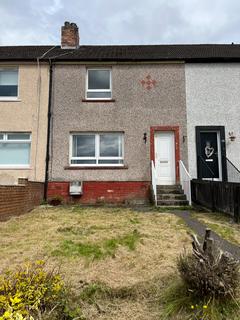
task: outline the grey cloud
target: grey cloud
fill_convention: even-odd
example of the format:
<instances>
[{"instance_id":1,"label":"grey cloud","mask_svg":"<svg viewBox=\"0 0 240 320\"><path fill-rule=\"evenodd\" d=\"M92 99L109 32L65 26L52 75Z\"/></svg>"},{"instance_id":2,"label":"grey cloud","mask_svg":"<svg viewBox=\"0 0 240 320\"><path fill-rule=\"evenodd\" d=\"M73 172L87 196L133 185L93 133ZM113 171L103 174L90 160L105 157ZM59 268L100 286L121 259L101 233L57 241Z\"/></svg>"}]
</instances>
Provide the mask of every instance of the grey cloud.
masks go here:
<instances>
[{"instance_id":1,"label":"grey cloud","mask_svg":"<svg viewBox=\"0 0 240 320\"><path fill-rule=\"evenodd\" d=\"M26 0L22 1L16 0L0 0L0 45L29 44L60 44L60 27L66 19L77 23L80 29L81 44L144 44L177 43L222 43L239 42L240 19L239 18L240 2L236 0L201 0L150 0L123 0L119 1L113 0Z\"/></svg>"}]
</instances>

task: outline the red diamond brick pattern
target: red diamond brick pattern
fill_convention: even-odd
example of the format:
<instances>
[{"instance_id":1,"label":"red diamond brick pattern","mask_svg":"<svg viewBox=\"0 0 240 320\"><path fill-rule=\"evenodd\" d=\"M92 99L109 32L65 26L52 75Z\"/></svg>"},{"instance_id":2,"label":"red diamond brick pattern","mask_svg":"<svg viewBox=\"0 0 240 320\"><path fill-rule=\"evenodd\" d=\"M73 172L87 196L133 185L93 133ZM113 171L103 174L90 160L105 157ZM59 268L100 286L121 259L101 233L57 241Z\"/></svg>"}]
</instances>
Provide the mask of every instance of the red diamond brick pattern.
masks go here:
<instances>
[{"instance_id":1,"label":"red diamond brick pattern","mask_svg":"<svg viewBox=\"0 0 240 320\"><path fill-rule=\"evenodd\" d=\"M141 80L140 82L142 85L142 87L148 90L149 90L153 89L156 85L157 81L156 80L151 78L151 75L148 75L144 78L146 79Z\"/></svg>"}]
</instances>

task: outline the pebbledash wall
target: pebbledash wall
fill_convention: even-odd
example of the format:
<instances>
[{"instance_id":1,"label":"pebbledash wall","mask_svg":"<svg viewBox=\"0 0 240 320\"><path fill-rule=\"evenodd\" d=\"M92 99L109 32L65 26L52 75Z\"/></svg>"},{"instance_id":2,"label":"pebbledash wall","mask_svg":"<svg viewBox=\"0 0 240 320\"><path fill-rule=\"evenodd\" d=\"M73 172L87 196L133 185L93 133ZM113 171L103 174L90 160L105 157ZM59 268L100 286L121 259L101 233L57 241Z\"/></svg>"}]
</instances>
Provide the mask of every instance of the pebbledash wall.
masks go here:
<instances>
[{"instance_id":1,"label":"pebbledash wall","mask_svg":"<svg viewBox=\"0 0 240 320\"><path fill-rule=\"evenodd\" d=\"M185 68L186 76L186 95L187 117L188 141L188 149L189 171L192 178L197 178L196 139L195 126L225 126L226 146L226 155L233 164L240 169L240 111L240 63L212 63L198 64L188 63ZM233 132L236 137L235 141L231 142L228 136L228 132Z\"/></svg>"},{"instance_id":2,"label":"pebbledash wall","mask_svg":"<svg viewBox=\"0 0 240 320\"><path fill-rule=\"evenodd\" d=\"M32 182L25 179L18 179L18 185L0 185L0 220L4 220L9 218L11 216L15 216L23 214L33 209L34 207L39 205L43 199L44 189L44 183L38 182Z\"/></svg>"},{"instance_id":3,"label":"pebbledash wall","mask_svg":"<svg viewBox=\"0 0 240 320\"><path fill-rule=\"evenodd\" d=\"M43 182L45 177L45 163L46 153L47 131L48 94L49 90L49 68L47 63L40 63L39 68L36 63L20 63L16 62L7 63L0 63L0 67L4 65L18 67L19 69L19 94L18 99L11 101L7 100L3 101L0 97L0 132L27 132L31 133L31 141L30 164L29 168L0 168L0 185L8 185L17 184L18 177L27 178L30 180Z\"/></svg>"},{"instance_id":4,"label":"pebbledash wall","mask_svg":"<svg viewBox=\"0 0 240 320\"><path fill-rule=\"evenodd\" d=\"M85 97L86 65L76 64L58 64L54 66L53 79L54 86L53 93L51 134L50 177L48 187L48 198L60 195L68 201L75 201L83 203L111 202L120 203L139 200L147 200L149 196L150 183L151 179L150 172L150 135L151 127L170 126L179 127L180 137L180 157L187 166L187 144L182 137L187 135L186 120L185 81L185 72L183 63L114 64L106 66L112 67L112 84L113 102L84 102ZM110 132L113 131L124 132L124 167L116 169L102 168L89 168L75 169L69 166L69 138L71 132ZM69 194L69 182L75 180L83 181L83 196L71 198ZM146 88L141 81L147 80L147 76L156 81L151 89ZM144 143L143 136L147 132L147 144Z\"/></svg>"}]
</instances>

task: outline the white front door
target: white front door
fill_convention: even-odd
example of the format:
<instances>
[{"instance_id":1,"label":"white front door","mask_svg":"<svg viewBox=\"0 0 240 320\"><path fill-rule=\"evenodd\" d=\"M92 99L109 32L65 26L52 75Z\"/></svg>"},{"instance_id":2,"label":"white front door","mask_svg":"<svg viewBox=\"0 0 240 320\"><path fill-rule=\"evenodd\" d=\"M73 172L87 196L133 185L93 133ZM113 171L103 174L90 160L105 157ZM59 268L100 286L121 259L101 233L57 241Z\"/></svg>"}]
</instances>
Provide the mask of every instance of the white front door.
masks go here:
<instances>
[{"instance_id":1,"label":"white front door","mask_svg":"<svg viewBox=\"0 0 240 320\"><path fill-rule=\"evenodd\" d=\"M155 165L157 176L157 184L166 185L172 185L176 183L175 168L175 137L174 132L156 132L154 137L155 157Z\"/></svg>"}]
</instances>

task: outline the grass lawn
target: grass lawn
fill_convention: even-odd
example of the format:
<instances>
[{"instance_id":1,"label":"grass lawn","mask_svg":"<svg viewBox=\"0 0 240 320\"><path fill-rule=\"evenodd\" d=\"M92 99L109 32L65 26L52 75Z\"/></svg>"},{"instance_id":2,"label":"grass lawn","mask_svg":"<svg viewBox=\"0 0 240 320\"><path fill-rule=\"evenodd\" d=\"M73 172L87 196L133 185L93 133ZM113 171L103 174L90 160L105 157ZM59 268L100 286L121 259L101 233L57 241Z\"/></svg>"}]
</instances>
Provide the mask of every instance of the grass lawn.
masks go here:
<instances>
[{"instance_id":1,"label":"grass lawn","mask_svg":"<svg viewBox=\"0 0 240 320\"><path fill-rule=\"evenodd\" d=\"M189 246L190 240L185 227L181 220L169 213L148 212L144 213L129 209L121 208L41 207L28 214L0 223L0 250L1 271L10 266L14 267L29 259L33 260L40 259L47 260L49 266L61 266L61 272L66 280L77 293L81 292L83 312L87 319L158 319L161 312L161 304L158 300L158 295L161 290L176 273L176 258L184 246Z\"/></svg>"},{"instance_id":2,"label":"grass lawn","mask_svg":"<svg viewBox=\"0 0 240 320\"><path fill-rule=\"evenodd\" d=\"M192 310L190 304L188 315L182 312L172 318L163 316L164 305L162 294L173 282L177 284L178 278L176 264L176 260L183 248L190 248L191 242L188 230L183 221L172 214L154 211L144 212L126 208L102 208L69 206L70 207L40 207L25 215L0 223L0 261L0 272L7 268L16 266L28 260L45 260L50 269L54 266L60 267L61 273L74 292L76 299L75 304L80 305L85 319L90 320L96 319L103 320L136 320L152 320L167 319L182 320L191 319Z\"/></svg>"},{"instance_id":3,"label":"grass lawn","mask_svg":"<svg viewBox=\"0 0 240 320\"><path fill-rule=\"evenodd\" d=\"M199 220L204 223L210 228L217 233L223 238L234 244L240 245L240 224L232 223L231 218L231 217L226 215L222 213L195 213L195 212L191 214Z\"/></svg>"}]
</instances>

